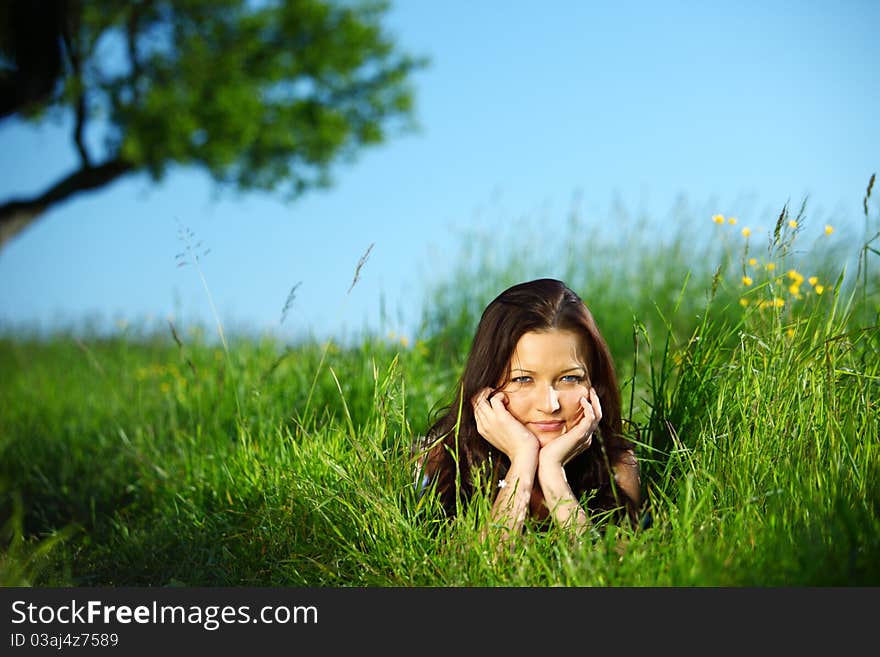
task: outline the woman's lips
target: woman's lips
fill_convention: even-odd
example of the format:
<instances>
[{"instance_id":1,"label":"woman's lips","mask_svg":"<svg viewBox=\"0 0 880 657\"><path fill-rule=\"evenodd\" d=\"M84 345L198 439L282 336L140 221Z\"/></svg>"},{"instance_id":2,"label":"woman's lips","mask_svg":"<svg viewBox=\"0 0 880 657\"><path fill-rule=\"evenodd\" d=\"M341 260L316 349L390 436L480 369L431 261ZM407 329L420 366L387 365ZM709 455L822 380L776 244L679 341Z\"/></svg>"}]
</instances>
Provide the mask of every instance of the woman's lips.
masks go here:
<instances>
[{"instance_id":1,"label":"woman's lips","mask_svg":"<svg viewBox=\"0 0 880 657\"><path fill-rule=\"evenodd\" d=\"M537 430L543 432L554 432L563 429L565 425L564 421L531 422L530 425Z\"/></svg>"}]
</instances>

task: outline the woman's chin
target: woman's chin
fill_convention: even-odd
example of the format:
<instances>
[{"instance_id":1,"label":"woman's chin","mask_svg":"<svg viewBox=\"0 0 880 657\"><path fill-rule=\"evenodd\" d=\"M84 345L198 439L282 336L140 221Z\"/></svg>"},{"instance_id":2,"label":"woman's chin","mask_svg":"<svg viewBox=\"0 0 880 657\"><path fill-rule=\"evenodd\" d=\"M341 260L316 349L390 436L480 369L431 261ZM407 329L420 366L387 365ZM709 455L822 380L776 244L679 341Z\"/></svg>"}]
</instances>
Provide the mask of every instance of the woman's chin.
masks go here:
<instances>
[{"instance_id":1,"label":"woman's chin","mask_svg":"<svg viewBox=\"0 0 880 657\"><path fill-rule=\"evenodd\" d=\"M540 432L536 435L540 446L542 448L558 438L562 433L562 431L550 433Z\"/></svg>"}]
</instances>

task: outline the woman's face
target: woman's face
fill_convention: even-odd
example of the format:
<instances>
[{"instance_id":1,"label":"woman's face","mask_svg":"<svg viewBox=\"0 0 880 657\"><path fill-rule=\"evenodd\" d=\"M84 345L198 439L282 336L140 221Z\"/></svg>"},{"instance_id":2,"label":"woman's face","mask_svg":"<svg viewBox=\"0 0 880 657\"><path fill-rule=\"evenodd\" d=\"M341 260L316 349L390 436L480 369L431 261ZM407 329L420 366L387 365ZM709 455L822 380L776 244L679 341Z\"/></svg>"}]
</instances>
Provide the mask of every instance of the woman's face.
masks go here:
<instances>
[{"instance_id":1,"label":"woman's face","mask_svg":"<svg viewBox=\"0 0 880 657\"><path fill-rule=\"evenodd\" d=\"M519 340L510 361L510 380L502 389L508 397L508 411L537 437L542 447L561 435L581 418L582 410L579 401L582 396L586 396L591 384L577 333L552 328L551 330L527 332Z\"/></svg>"}]
</instances>

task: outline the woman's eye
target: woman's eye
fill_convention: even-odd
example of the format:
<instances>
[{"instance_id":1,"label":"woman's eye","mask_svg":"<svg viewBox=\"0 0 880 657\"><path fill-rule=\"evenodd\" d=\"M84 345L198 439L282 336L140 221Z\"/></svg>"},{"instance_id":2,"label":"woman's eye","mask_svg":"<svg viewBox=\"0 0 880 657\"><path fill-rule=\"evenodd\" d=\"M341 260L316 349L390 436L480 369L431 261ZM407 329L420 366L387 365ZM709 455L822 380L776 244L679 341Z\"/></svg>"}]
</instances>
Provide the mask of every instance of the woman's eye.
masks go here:
<instances>
[{"instance_id":1,"label":"woman's eye","mask_svg":"<svg viewBox=\"0 0 880 657\"><path fill-rule=\"evenodd\" d=\"M531 377L525 376L518 376L520 377L515 377L511 379L511 382L516 384L520 384L527 383L531 381Z\"/></svg>"},{"instance_id":2,"label":"woman's eye","mask_svg":"<svg viewBox=\"0 0 880 657\"><path fill-rule=\"evenodd\" d=\"M579 384L584 381L584 377L579 375L567 375L562 377L562 382L572 384Z\"/></svg>"}]
</instances>

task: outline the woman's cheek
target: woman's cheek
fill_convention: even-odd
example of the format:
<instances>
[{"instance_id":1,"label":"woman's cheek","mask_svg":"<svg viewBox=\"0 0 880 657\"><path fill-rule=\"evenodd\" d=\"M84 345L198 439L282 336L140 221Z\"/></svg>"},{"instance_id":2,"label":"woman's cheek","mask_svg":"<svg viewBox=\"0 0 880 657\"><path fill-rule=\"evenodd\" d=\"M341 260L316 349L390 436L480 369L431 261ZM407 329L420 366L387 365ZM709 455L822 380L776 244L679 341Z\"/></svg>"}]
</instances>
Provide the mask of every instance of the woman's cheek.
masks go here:
<instances>
[{"instance_id":1,"label":"woman's cheek","mask_svg":"<svg viewBox=\"0 0 880 657\"><path fill-rule=\"evenodd\" d=\"M579 385L579 386L572 387L558 393L559 398L567 410L570 410L573 406L580 407L579 398L587 395L587 388L584 386Z\"/></svg>"},{"instance_id":2,"label":"woman's cheek","mask_svg":"<svg viewBox=\"0 0 880 657\"><path fill-rule=\"evenodd\" d=\"M566 422L566 430L571 429L581 419L583 410L580 401L581 397L588 397L588 391L587 386L577 386L560 395L560 401L563 405L564 415Z\"/></svg>"},{"instance_id":3,"label":"woman's cheek","mask_svg":"<svg viewBox=\"0 0 880 657\"><path fill-rule=\"evenodd\" d=\"M525 421L528 414L528 406L527 401L522 394L508 392L507 394L508 400L506 406L508 412L516 419L521 422Z\"/></svg>"}]
</instances>

